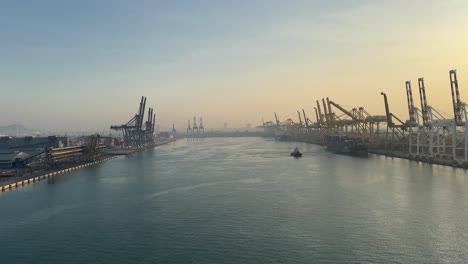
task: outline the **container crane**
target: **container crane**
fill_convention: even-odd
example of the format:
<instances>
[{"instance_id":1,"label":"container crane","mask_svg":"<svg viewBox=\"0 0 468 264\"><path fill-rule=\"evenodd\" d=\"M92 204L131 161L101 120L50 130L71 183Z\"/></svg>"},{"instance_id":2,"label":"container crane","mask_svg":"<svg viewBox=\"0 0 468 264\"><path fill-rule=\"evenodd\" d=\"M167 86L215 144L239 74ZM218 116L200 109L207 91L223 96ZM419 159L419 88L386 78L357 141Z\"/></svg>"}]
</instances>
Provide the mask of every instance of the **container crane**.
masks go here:
<instances>
[{"instance_id":1,"label":"container crane","mask_svg":"<svg viewBox=\"0 0 468 264\"><path fill-rule=\"evenodd\" d=\"M422 132L423 132L422 128L419 124L419 117L418 113L419 109L414 106L414 102L412 93L411 82L407 80L405 83L407 98L409 117L408 125L409 127L409 158L411 159L415 158L420 159L419 154L420 156L421 144ZM413 151L413 147L417 148L416 149L415 154ZM416 127L416 131L412 128Z\"/></svg>"},{"instance_id":2,"label":"container crane","mask_svg":"<svg viewBox=\"0 0 468 264\"><path fill-rule=\"evenodd\" d=\"M425 126L429 126L430 124L430 118L431 110L427 103L426 95L425 91L424 78L418 78L418 83L420 95L421 109L422 113L423 125Z\"/></svg>"},{"instance_id":3,"label":"container crane","mask_svg":"<svg viewBox=\"0 0 468 264\"><path fill-rule=\"evenodd\" d=\"M381 95L383 95L387 120L386 142L386 148L388 151L389 134L391 131L390 151L393 152L394 148L395 136L399 139L403 139L404 138L404 134L407 128L406 124L397 117L392 113L390 112L387 95L383 92L381 92ZM400 123L398 124L394 123L394 119Z\"/></svg>"},{"instance_id":4,"label":"container crane","mask_svg":"<svg viewBox=\"0 0 468 264\"><path fill-rule=\"evenodd\" d=\"M464 108L464 103L462 103L460 99L460 95L458 85L458 81L456 73L456 70L450 70L449 73L450 81L452 96L453 106L454 112L455 122L457 126L462 126L463 124L463 120L462 113L467 111L466 110L465 106Z\"/></svg>"},{"instance_id":5,"label":"container crane","mask_svg":"<svg viewBox=\"0 0 468 264\"><path fill-rule=\"evenodd\" d=\"M298 115L299 123L297 128L297 132L296 129L294 129L296 133L297 138L302 132L303 124L301 117L300 111L297 111Z\"/></svg>"},{"instance_id":6,"label":"container crane","mask_svg":"<svg viewBox=\"0 0 468 264\"><path fill-rule=\"evenodd\" d=\"M203 118L201 117L199 117L199 125L198 129L199 127L199 132L202 133L204 133L204 131Z\"/></svg>"},{"instance_id":7,"label":"container crane","mask_svg":"<svg viewBox=\"0 0 468 264\"><path fill-rule=\"evenodd\" d=\"M316 117L317 122L316 120L318 127L320 127L320 120L318 110L315 106L314 108L316 116Z\"/></svg>"},{"instance_id":8,"label":"container crane","mask_svg":"<svg viewBox=\"0 0 468 264\"><path fill-rule=\"evenodd\" d=\"M299 123L299 129L302 129L303 125L303 123L301 117L300 111L297 111L298 115Z\"/></svg>"},{"instance_id":9,"label":"container crane","mask_svg":"<svg viewBox=\"0 0 468 264\"><path fill-rule=\"evenodd\" d=\"M462 164L464 168L468 168L468 117L467 113L466 104L460 100L460 96L457 77L456 70L450 70L449 73L454 113L455 122L454 126L454 130L452 140L453 147L452 148L452 156L455 163L456 156L456 152L457 148L462 149L461 145L463 144L464 159ZM462 139L458 143L456 126L464 127L463 135Z\"/></svg>"},{"instance_id":10,"label":"container crane","mask_svg":"<svg viewBox=\"0 0 468 264\"><path fill-rule=\"evenodd\" d=\"M332 105L337 108L345 114L351 118L352 122L351 124L356 127L356 131L355 132L359 134L360 137L364 137L363 136L365 132L365 127L364 120L360 120L357 115L354 114L345 109L338 104L330 100L329 99L329 104Z\"/></svg>"},{"instance_id":11,"label":"container crane","mask_svg":"<svg viewBox=\"0 0 468 264\"><path fill-rule=\"evenodd\" d=\"M275 111L274 116L275 114L275 119L277 127L279 128L280 124L280 122L276 113Z\"/></svg>"},{"instance_id":12,"label":"container crane","mask_svg":"<svg viewBox=\"0 0 468 264\"><path fill-rule=\"evenodd\" d=\"M137 114L132 118L125 124L121 125L114 125L110 127L110 129L119 131L119 130L123 132L124 141L127 146L138 147L145 145L154 144L154 129L150 129L150 127L154 127L154 121L153 110L154 109L150 108L149 113L149 117L148 121L144 123L144 116L146 104L146 97L142 96ZM153 123L151 123L151 118L153 118Z\"/></svg>"},{"instance_id":13,"label":"container crane","mask_svg":"<svg viewBox=\"0 0 468 264\"><path fill-rule=\"evenodd\" d=\"M316 115L318 110L317 122L318 124L322 124L324 122L323 117L320 106L319 101L320 100L316 100L317 107L316 110Z\"/></svg>"},{"instance_id":14,"label":"container crane","mask_svg":"<svg viewBox=\"0 0 468 264\"><path fill-rule=\"evenodd\" d=\"M442 155L445 155L446 141L448 134L448 130L453 128L452 141L453 149L456 149L456 142L453 146L454 138L456 141L456 134L455 119L447 119L436 110L427 104L424 81L424 78L419 78L418 83L420 92L421 104L422 109L421 109L423 120L421 152L421 160L425 161L427 159L432 162L434 158L438 158ZM427 147L427 156L424 154L425 144Z\"/></svg>"},{"instance_id":15,"label":"container crane","mask_svg":"<svg viewBox=\"0 0 468 264\"><path fill-rule=\"evenodd\" d=\"M415 125L418 126L419 124L419 120L418 111L419 109L414 106L414 104L412 92L411 83L410 81L407 81L405 82L407 95L408 107L410 122L410 127Z\"/></svg>"},{"instance_id":16,"label":"container crane","mask_svg":"<svg viewBox=\"0 0 468 264\"><path fill-rule=\"evenodd\" d=\"M304 109L302 109L303 116L304 118L305 126L308 132L309 128L309 119L307 117Z\"/></svg>"},{"instance_id":17,"label":"container crane","mask_svg":"<svg viewBox=\"0 0 468 264\"><path fill-rule=\"evenodd\" d=\"M188 134L192 132L191 124L190 126L190 120L186 120L188 121L187 131L187 135Z\"/></svg>"},{"instance_id":18,"label":"container crane","mask_svg":"<svg viewBox=\"0 0 468 264\"><path fill-rule=\"evenodd\" d=\"M331 109L331 105L328 97L326 98L327 102L328 110L330 117L331 122L332 120L332 125L335 126L334 121L335 121L335 117L334 114Z\"/></svg>"},{"instance_id":19,"label":"container crane","mask_svg":"<svg viewBox=\"0 0 468 264\"><path fill-rule=\"evenodd\" d=\"M192 133L195 134L195 133L198 134L199 132L198 126L197 125L197 121L196 117L193 117L192 129Z\"/></svg>"},{"instance_id":20,"label":"container crane","mask_svg":"<svg viewBox=\"0 0 468 264\"><path fill-rule=\"evenodd\" d=\"M327 111L327 107L325 103L325 99L323 98L322 97L322 102L324 110L324 114L326 126L328 128L332 127L331 126L330 124L331 120L330 122L330 117Z\"/></svg>"}]
</instances>

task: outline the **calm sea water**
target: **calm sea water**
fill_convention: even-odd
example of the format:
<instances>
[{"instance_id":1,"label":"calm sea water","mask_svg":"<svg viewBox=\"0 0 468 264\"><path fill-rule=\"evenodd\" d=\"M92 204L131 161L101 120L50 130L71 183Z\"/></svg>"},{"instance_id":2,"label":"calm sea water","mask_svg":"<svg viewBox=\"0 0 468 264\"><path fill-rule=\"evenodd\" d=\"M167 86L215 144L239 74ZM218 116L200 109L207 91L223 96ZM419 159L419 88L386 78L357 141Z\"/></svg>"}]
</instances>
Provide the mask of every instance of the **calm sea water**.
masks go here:
<instances>
[{"instance_id":1,"label":"calm sea water","mask_svg":"<svg viewBox=\"0 0 468 264\"><path fill-rule=\"evenodd\" d=\"M319 146L299 143L299 147L304 154L303 158L295 159L289 156L294 144L258 138L218 138L199 140L183 140L133 155L117 159L0 194L0 263L468 263L468 171L435 165L430 165L373 155L366 159L327 153Z\"/></svg>"}]
</instances>

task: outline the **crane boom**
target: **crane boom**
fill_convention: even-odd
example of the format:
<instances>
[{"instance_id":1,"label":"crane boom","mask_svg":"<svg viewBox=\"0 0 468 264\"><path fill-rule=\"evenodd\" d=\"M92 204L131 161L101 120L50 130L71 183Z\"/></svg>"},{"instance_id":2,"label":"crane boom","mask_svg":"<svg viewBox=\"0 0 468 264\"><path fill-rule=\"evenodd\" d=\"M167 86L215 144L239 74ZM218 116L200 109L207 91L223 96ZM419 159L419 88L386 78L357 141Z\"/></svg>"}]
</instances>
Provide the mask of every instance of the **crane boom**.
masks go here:
<instances>
[{"instance_id":1,"label":"crane boom","mask_svg":"<svg viewBox=\"0 0 468 264\"><path fill-rule=\"evenodd\" d=\"M319 100L316 100L317 107L316 110L318 109L318 113L317 120L318 123L323 122L323 118L320 106Z\"/></svg>"},{"instance_id":2,"label":"crane boom","mask_svg":"<svg viewBox=\"0 0 468 264\"><path fill-rule=\"evenodd\" d=\"M316 116L317 124L319 124L320 123L318 111L316 107L314 107L315 112Z\"/></svg>"},{"instance_id":3,"label":"crane boom","mask_svg":"<svg viewBox=\"0 0 468 264\"><path fill-rule=\"evenodd\" d=\"M392 115L389 110L389 106L387 96L384 92L381 92L381 96L382 94L384 98L385 109L387 118L387 124L389 127L393 127L394 125L392 118Z\"/></svg>"},{"instance_id":4,"label":"crane boom","mask_svg":"<svg viewBox=\"0 0 468 264\"><path fill-rule=\"evenodd\" d=\"M450 78L450 82L452 94L454 112L454 116L456 124L456 125L460 126L463 122L462 113L462 107L460 97L456 72L456 70L450 70L449 72Z\"/></svg>"},{"instance_id":5,"label":"crane boom","mask_svg":"<svg viewBox=\"0 0 468 264\"><path fill-rule=\"evenodd\" d=\"M276 112L274 112L276 123L277 126L279 127L280 126L280 122L277 116Z\"/></svg>"},{"instance_id":6,"label":"crane boom","mask_svg":"<svg viewBox=\"0 0 468 264\"><path fill-rule=\"evenodd\" d=\"M350 117L355 121L360 121L357 117L350 112L345 109L338 104L330 100L329 103L337 108L344 113Z\"/></svg>"},{"instance_id":7,"label":"crane boom","mask_svg":"<svg viewBox=\"0 0 468 264\"><path fill-rule=\"evenodd\" d=\"M417 122L417 114L416 109L414 106L414 104L412 92L411 83L410 81L406 81L405 86L406 84L407 99L408 103L408 107L410 122L410 124L416 124Z\"/></svg>"},{"instance_id":8,"label":"crane boom","mask_svg":"<svg viewBox=\"0 0 468 264\"><path fill-rule=\"evenodd\" d=\"M327 96L326 101L327 99L328 110L330 117L329 117L331 121L334 121L334 118L333 113L331 109L331 106L329 102L329 98Z\"/></svg>"},{"instance_id":9,"label":"crane boom","mask_svg":"<svg viewBox=\"0 0 468 264\"><path fill-rule=\"evenodd\" d=\"M302 109L304 120L306 128L310 127L309 126L308 117L307 119L305 111L306 110Z\"/></svg>"},{"instance_id":10,"label":"crane boom","mask_svg":"<svg viewBox=\"0 0 468 264\"><path fill-rule=\"evenodd\" d=\"M421 108L423 120L423 124L426 125L428 125L430 121L429 118L429 109L426 98L425 87L424 82L424 78L418 78L419 91L420 93Z\"/></svg>"},{"instance_id":11,"label":"crane boom","mask_svg":"<svg viewBox=\"0 0 468 264\"><path fill-rule=\"evenodd\" d=\"M299 111L297 111L299 120L299 127L302 128L302 124L301 115Z\"/></svg>"}]
</instances>

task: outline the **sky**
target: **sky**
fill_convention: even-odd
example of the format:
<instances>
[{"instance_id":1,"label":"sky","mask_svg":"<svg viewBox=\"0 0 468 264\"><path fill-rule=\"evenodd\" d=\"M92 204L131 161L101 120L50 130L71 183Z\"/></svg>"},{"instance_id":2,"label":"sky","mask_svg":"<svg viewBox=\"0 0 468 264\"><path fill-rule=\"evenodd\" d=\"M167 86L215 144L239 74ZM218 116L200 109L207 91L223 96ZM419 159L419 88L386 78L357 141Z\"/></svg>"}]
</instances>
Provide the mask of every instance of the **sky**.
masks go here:
<instances>
[{"instance_id":1,"label":"sky","mask_svg":"<svg viewBox=\"0 0 468 264\"><path fill-rule=\"evenodd\" d=\"M222 127L225 121L231 127L243 127L247 124L260 125L262 120L273 120L275 111L281 121L291 118L297 121L297 111L304 108L310 119L315 120L315 101L327 97L348 109L363 106L371 115L383 115L385 111L381 91L388 95L391 112L402 119L409 119L404 81L412 80L415 105L420 105L416 79L424 76L428 104L438 110L452 116L449 70L457 69L462 101L468 100L468 0L392 0L338 0L334 1L302 0L280 1L276 0L228 1L217 0L137 1L110 0L54 1L26 1L6 0L0 2L0 113L0 125L19 124L44 130L106 130L112 125L125 123L136 114L141 96L147 96L147 107L154 107L158 124L163 128L175 124L177 129L185 130L188 118L203 117L205 129Z\"/></svg>"}]
</instances>

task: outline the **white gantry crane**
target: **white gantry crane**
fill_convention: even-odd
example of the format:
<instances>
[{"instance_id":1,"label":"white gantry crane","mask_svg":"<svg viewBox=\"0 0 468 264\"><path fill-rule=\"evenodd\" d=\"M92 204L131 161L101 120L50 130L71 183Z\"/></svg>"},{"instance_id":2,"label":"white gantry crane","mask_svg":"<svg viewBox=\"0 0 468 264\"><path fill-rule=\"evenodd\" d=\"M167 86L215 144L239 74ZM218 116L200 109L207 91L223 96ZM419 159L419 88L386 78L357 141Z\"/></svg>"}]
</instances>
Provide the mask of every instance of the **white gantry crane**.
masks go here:
<instances>
[{"instance_id":1,"label":"white gantry crane","mask_svg":"<svg viewBox=\"0 0 468 264\"><path fill-rule=\"evenodd\" d=\"M452 152L453 162L455 166L460 162L457 158L457 150L463 151L463 158L462 163L463 167L467 168L468 166L468 119L466 107L466 103L465 103L460 100L460 96L457 77L456 70L450 70L449 72L452 97L455 121L453 125L452 148ZM461 132L456 128L461 127Z\"/></svg>"},{"instance_id":2,"label":"white gantry crane","mask_svg":"<svg viewBox=\"0 0 468 264\"><path fill-rule=\"evenodd\" d=\"M468 117L465 103L461 101L456 70L450 70L449 72L453 106L454 118L447 118L428 104L426 96L426 89L423 77L418 79L418 83L421 105L421 110L414 106L410 81L406 81L406 89L408 102L410 135L409 140L409 158L424 161L451 160L454 166L462 165L464 167L468 168ZM419 120L420 116L422 119L422 125Z\"/></svg>"},{"instance_id":3,"label":"white gantry crane","mask_svg":"<svg viewBox=\"0 0 468 264\"><path fill-rule=\"evenodd\" d=\"M421 129L418 129L419 141L417 144L420 149L419 155L415 156L415 160L419 158L423 161L434 161L435 158L440 159L447 159L446 151L447 147L447 139L454 126L454 120L446 118L442 114L427 103L424 79L419 77L418 82L421 104L421 114L423 122Z\"/></svg>"},{"instance_id":4,"label":"white gantry crane","mask_svg":"<svg viewBox=\"0 0 468 264\"><path fill-rule=\"evenodd\" d=\"M419 110L414 104L411 85L411 81L406 81L405 85L406 85L407 100L408 104L409 116L409 121L407 122L409 129L409 158L412 159L420 156L421 147L422 139L422 128L419 121Z\"/></svg>"}]
</instances>

